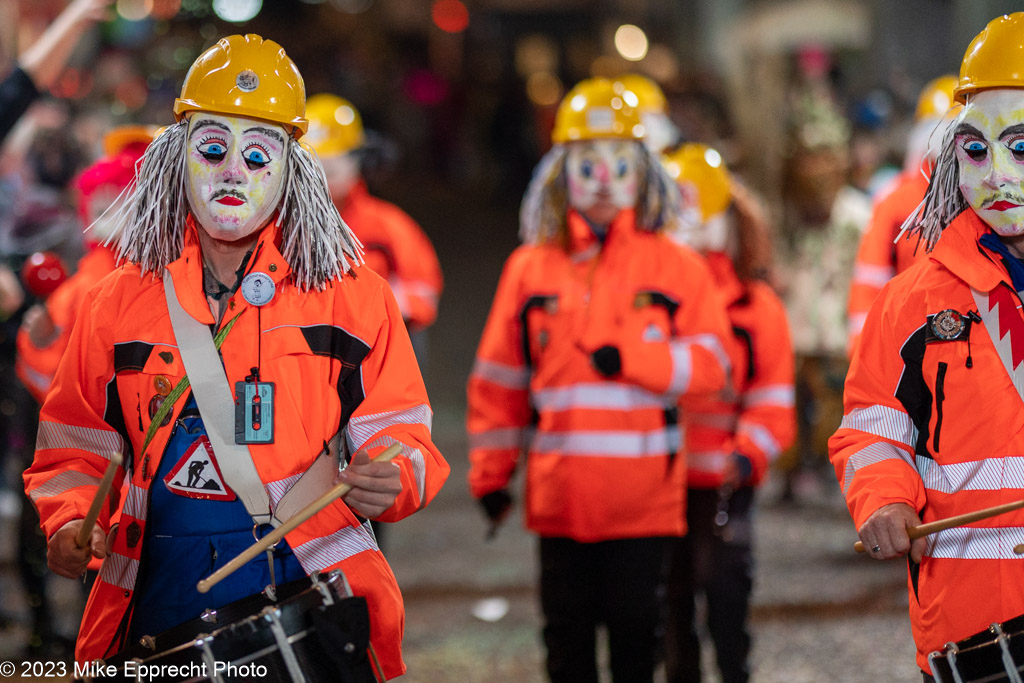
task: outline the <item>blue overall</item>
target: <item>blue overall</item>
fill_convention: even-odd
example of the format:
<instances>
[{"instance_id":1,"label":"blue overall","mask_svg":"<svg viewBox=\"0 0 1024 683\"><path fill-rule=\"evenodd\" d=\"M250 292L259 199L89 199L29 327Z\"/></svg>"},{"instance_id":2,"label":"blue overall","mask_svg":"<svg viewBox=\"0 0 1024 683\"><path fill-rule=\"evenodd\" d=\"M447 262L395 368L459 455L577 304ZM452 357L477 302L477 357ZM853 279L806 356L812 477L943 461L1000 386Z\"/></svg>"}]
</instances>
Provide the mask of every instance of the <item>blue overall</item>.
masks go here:
<instances>
[{"instance_id":1,"label":"blue overall","mask_svg":"<svg viewBox=\"0 0 1024 683\"><path fill-rule=\"evenodd\" d=\"M217 584L205 595L195 590L198 582L254 544L253 521L239 498L230 501L197 499L174 493L167 486L164 479L193 443L207 432L191 395L176 425L150 489L150 502L131 627L132 640L136 641L143 635L155 635L197 617L207 608L216 609L261 591L271 582L266 553L262 553ZM274 552L274 578L278 585L307 576L283 538ZM258 531L261 538L273 528L266 524Z\"/></svg>"}]
</instances>

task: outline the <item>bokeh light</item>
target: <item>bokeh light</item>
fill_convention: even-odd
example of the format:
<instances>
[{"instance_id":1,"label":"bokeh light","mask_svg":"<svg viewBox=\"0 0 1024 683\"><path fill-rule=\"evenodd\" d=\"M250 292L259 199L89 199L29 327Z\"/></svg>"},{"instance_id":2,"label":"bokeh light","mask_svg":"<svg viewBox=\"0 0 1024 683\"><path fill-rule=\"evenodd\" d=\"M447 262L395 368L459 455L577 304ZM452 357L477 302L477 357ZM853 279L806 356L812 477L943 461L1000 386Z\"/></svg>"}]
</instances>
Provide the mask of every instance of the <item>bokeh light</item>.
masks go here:
<instances>
[{"instance_id":1,"label":"bokeh light","mask_svg":"<svg viewBox=\"0 0 1024 683\"><path fill-rule=\"evenodd\" d=\"M450 33L458 33L464 31L469 25L469 12L465 5L459 0L435 0L432 6L431 13L434 24L443 31Z\"/></svg>"},{"instance_id":2,"label":"bokeh light","mask_svg":"<svg viewBox=\"0 0 1024 683\"><path fill-rule=\"evenodd\" d=\"M153 0L118 0L116 4L116 10L118 15L123 19L129 21L140 21L148 17L153 7Z\"/></svg>"},{"instance_id":3,"label":"bokeh light","mask_svg":"<svg viewBox=\"0 0 1024 683\"><path fill-rule=\"evenodd\" d=\"M648 49L648 40L646 35L643 30L636 26L631 24L625 24L618 27L615 33L614 40L615 47L619 54L624 58L631 61L640 61L646 56Z\"/></svg>"},{"instance_id":4,"label":"bokeh light","mask_svg":"<svg viewBox=\"0 0 1024 683\"><path fill-rule=\"evenodd\" d=\"M558 104L562 96L563 87L561 81L555 76L548 72L537 72L530 75L526 82L526 92L531 102L541 107L550 107Z\"/></svg>"},{"instance_id":5,"label":"bokeh light","mask_svg":"<svg viewBox=\"0 0 1024 683\"><path fill-rule=\"evenodd\" d=\"M214 13L222 20L234 23L240 23L250 20L256 16L262 10L262 0L214 0L212 7Z\"/></svg>"}]
</instances>

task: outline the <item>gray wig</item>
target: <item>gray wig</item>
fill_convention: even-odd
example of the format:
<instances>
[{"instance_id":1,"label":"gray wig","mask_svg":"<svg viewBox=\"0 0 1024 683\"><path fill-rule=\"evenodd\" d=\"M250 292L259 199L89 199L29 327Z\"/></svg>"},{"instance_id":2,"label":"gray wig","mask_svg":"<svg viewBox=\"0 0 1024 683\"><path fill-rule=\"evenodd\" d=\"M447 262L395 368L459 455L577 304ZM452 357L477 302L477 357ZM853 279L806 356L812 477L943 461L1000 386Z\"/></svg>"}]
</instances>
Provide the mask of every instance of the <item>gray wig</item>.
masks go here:
<instances>
[{"instance_id":1,"label":"gray wig","mask_svg":"<svg viewBox=\"0 0 1024 683\"><path fill-rule=\"evenodd\" d=\"M567 243L568 182L566 174L567 144L556 144L544 156L535 169L520 208L520 236L523 244ZM672 232L683 224L683 201L677 185L664 168L660 160L638 141L632 141L639 149L638 169L641 179L637 205L637 225L639 229L650 232Z\"/></svg>"},{"instance_id":2,"label":"gray wig","mask_svg":"<svg viewBox=\"0 0 1024 683\"><path fill-rule=\"evenodd\" d=\"M106 244L116 247L119 259L139 265L143 272L161 277L165 266L179 257L183 247L188 207L185 190L187 142L187 118L168 128L152 142L137 166L136 179L125 192L125 200L113 215L114 229ZM282 230L281 252L291 268L295 284L302 290L321 289L363 261L361 244L341 218L329 195L325 173L315 153L289 136L286 144L287 174L283 196L276 219Z\"/></svg>"}]
</instances>

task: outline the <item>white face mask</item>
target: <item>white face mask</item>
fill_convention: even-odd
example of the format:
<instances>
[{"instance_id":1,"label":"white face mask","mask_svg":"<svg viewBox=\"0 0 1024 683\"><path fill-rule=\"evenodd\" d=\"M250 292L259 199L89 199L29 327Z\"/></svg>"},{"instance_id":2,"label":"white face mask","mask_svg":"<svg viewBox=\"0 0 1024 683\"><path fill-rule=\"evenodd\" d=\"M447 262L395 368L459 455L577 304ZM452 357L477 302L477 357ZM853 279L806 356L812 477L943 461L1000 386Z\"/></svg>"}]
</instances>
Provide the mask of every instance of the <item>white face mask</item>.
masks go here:
<instances>
[{"instance_id":1,"label":"white face mask","mask_svg":"<svg viewBox=\"0 0 1024 683\"><path fill-rule=\"evenodd\" d=\"M351 153L345 153L319 158L324 168L331 197L337 202L345 199L359 180L361 175L360 165L357 156Z\"/></svg>"},{"instance_id":2,"label":"white face mask","mask_svg":"<svg viewBox=\"0 0 1024 683\"><path fill-rule=\"evenodd\" d=\"M567 159L568 201L570 206L596 225L607 226L622 209L631 208L636 205L639 188L638 166L640 145L635 142L620 140L595 140L568 144Z\"/></svg>"},{"instance_id":3,"label":"white face mask","mask_svg":"<svg viewBox=\"0 0 1024 683\"><path fill-rule=\"evenodd\" d=\"M957 127L955 138L955 152L958 161L960 188L967 202L978 214L980 218L1001 236L1012 236L1024 234L1024 91L1017 89L984 90L971 98Z\"/></svg>"},{"instance_id":4,"label":"white face mask","mask_svg":"<svg viewBox=\"0 0 1024 683\"><path fill-rule=\"evenodd\" d=\"M194 217L203 230L213 239L232 242L245 238L263 227L278 206L283 192L286 166L285 159L287 134L283 127L249 118L224 116L199 111L191 116L188 133L186 194Z\"/></svg>"}]
</instances>

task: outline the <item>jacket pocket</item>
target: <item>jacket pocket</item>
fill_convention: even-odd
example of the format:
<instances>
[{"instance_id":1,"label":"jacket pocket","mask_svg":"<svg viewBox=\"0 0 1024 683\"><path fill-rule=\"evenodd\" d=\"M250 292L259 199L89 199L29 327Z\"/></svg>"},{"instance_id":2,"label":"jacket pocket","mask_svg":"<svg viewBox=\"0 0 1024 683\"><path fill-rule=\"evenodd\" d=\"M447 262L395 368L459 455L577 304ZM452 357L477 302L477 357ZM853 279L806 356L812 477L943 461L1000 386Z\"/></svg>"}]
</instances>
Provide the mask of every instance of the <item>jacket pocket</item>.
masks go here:
<instances>
[{"instance_id":1,"label":"jacket pocket","mask_svg":"<svg viewBox=\"0 0 1024 683\"><path fill-rule=\"evenodd\" d=\"M944 391L944 381L948 366L947 362L939 362L937 366L935 388L936 420L933 438L933 452L939 453L940 435L943 417L943 402L945 398Z\"/></svg>"}]
</instances>

